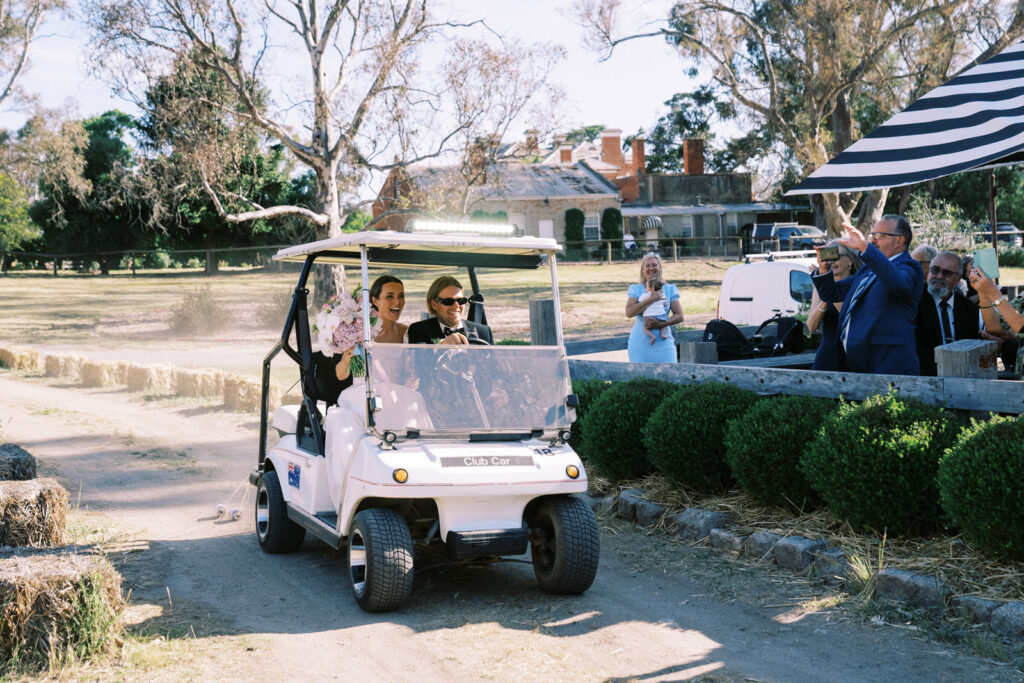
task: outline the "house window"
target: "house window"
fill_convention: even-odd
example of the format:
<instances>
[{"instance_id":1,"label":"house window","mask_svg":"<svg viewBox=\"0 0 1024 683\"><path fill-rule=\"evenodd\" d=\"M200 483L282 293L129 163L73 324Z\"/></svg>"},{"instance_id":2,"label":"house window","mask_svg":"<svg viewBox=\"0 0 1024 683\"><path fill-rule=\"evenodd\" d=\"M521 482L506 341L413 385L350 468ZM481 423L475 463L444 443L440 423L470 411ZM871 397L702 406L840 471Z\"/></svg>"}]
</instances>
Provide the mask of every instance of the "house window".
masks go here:
<instances>
[{"instance_id":1,"label":"house window","mask_svg":"<svg viewBox=\"0 0 1024 683\"><path fill-rule=\"evenodd\" d=\"M681 218L681 237L693 237L693 215L683 215Z\"/></svg>"},{"instance_id":2,"label":"house window","mask_svg":"<svg viewBox=\"0 0 1024 683\"><path fill-rule=\"evenodd\" d=\"M595 214L590 215L586 215L584 225L584 239L588 241L600 239L599 216Z\"/></svg>"},{"instance_id":3,"label":"house window","mask_svg":"<svg viewBox=\"0 0 1024 683\"><path fill-rule=\"evenodd\" d=\"M737 225L738 224L737 213L733 212L729 212L725 214L726 222L726 235L734 236L738 234Z\"/></svg>"}]
</instances>

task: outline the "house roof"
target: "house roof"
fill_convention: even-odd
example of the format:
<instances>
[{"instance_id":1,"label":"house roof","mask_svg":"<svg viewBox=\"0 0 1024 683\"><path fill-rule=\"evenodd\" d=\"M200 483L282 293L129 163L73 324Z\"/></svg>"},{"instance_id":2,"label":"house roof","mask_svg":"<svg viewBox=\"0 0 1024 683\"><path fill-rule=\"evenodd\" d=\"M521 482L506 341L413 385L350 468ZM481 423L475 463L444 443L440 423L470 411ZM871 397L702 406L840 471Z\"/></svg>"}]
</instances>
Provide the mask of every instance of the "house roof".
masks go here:
<instances>
[{"instance_id":1,"label":"house roof","mask_svg":"<svg viewBox=\"0 0 1024 683\"><path fill-rule=\"evenodd\" d=\"M712 214L779 211L786 210L806 210L806 206L760 202L748 203L722 204L712 203L697 205L687 205L665 204L659 205L633 206L624 204L621 209L622 217L629 217Z\"/></svg>"},{"instance_id":2,"label":"house roof","mask_svg":"<svg viewBox=\"0 0 1024 683\"><path fill-rule=\"evenodd\" d=\"M485 199L498 198L510 200L592 197L618 197L620 189L584 162L567 166L548 166L515 162L496 162L487 165L487 183L473 188L473 199ZM413 182L422 186L446 183L455 171L452 167L419 167L410 170Z\"/></svg>"}]
</instances>

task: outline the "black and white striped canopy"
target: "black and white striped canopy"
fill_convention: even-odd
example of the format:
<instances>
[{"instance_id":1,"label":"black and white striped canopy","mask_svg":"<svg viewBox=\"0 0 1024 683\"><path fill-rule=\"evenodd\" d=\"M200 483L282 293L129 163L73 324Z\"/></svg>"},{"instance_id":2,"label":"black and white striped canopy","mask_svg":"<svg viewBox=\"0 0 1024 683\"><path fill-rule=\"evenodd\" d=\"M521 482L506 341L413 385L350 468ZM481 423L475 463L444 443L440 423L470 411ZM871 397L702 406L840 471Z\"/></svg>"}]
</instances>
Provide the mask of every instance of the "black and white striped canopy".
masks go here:
<instances>
[{"instance_id":1,"label":"black and white striped canopy","mask_svg":"<svg viewBox=\"0 0 1024 683\"><path fill-rule=\"evenodd\" d=\"M811 174L785 195L861 191L919 183L963 171L1024 162L1024 41L1014 45L929 92Z\"/></svg>"},{"instance_id":2,"label":"black and white striped canopy","mask_svg":"<svg viewBox=\"0 0 1024 683\"><path fill-rule=\"evenodd\" d=\"M660 217L652 215L644 218L642 224L643 228L648 230L661 229L663 228L663 223Z\"/></svg>"}]
</instances>

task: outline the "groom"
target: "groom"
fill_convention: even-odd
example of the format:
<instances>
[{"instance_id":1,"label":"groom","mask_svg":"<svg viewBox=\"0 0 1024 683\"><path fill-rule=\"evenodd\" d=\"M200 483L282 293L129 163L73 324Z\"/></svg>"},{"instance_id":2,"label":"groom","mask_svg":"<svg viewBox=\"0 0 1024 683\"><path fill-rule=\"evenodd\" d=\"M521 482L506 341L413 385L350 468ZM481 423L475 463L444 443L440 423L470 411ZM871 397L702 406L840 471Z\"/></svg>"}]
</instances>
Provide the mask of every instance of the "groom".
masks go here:
<instances>
[{"instance_id":1,"label":"groom","mask_svg":"<svg viewBox=\"0 0 1024 683\"><path fill-rule=\"evenodd\" d=\"M492 331L487 326L462 319L463 311L469 300L464 294L461 283L453 276L441 276L430 285L427 295L427 310L432 314L431 318L411 324L408 330L408 343L421 344L465 345L471 343L493 345Z\"/></svg>"}]
</instances>

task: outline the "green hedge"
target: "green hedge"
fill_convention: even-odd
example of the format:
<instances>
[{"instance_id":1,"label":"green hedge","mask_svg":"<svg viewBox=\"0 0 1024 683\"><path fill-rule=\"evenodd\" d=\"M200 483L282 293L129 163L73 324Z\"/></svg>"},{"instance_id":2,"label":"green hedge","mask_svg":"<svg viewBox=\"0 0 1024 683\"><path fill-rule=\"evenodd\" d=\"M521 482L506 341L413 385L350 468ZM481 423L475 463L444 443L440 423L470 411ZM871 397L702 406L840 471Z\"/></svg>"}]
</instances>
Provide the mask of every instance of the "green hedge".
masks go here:
<instances>
[{"instance_id":1,"label":"green hedge","mask_svg":"<svg viewBox=\"0 0 1024 683\"><path fill-rule=\"evenodd\" d=\"M580 242L584 240L584 231L585 215L582 210L576 208L572 208L565 211L565 242Z\"/></svg>"},{"instance_id":2,"label":"green hedge","mask_svg":"<svg viewBox=\"0 0 1024 683\"><path fill-rule=\"evenodd\" d=\"M605 477L615 480L639 477L651 472L651 467L642 438L644 427L652 414L676 385L659 380L643 378L613 384L601 393L586 412L582 422L582 454Z\"/></svg>"},{"instance_id":3,"label":"green hedge","mask_svg":"<svg viewBox=\"0 0 1024 683\"><path fill-rule=\"evenodd\" d=\"M595 379L588 379L584 380L572 380L573 393L577 395L578 403L576 410L576 419L571 428L571 436L568 443L576 452L582 452L583 434L583 419L592 405L602 393L612 386L611 382Z\"/></svg>"},{"instance_id":4,"label":"green hedge","mask_svg":"<svg viewBox=\"0 0 1024 683\"><path fill-rule=\"evenodd\" d=\"M938 492L935 479L941 454L956 441L958 427L952 414L934 406L893 393L871 397L859 404L844 402L825 423L803 453L800 466L810 484L837 515L858 528L887 529L892 533L914 533L931 531L938 527L941 515Z\"/></svg>"},{"instance_id":5,"label":"green hedge","mask_svg":"<svg viewBox=\"0 0 1024 683\"><path fill-rule=\"evenodd\" d=\"M957 442L947 452L940 462L937 479L943 509L968 540L1011 559L1024 560L1024 415L1015 418L995 417L987 422L975 422L963 431Z\"/></svg>"},{"instance_id":6,"label":"green hedge","mask_svg":"<svg viewBox=\"0 0 1024 683\"><path fill-rule=\"evenodd\" d=\"M728 420L744 415L759 399L755 393L727 384L712 382L700 385L686 386L678 389L658 406L644 428L644 441L650 461L658 471L671 480L701 491L721 492L732 484L732 475L725 457L724 434Z\"/></svg>"},{"instance_id":7,"label":"green hedge","mask_svg":"<svg viewBox=\"0 0 1024 683\"><path fill-rule=\"evenodd\" d=\"M800 457L807 443L814 439L822 425L836 410L837 404L835 400L805 396L776 396L759 401L743 415L729 422L725 437L726 459L733 475L741 487L759 502L799 511L820 505L821 499L810 486L800 469Z\"/></svg>"}]
</instances>

